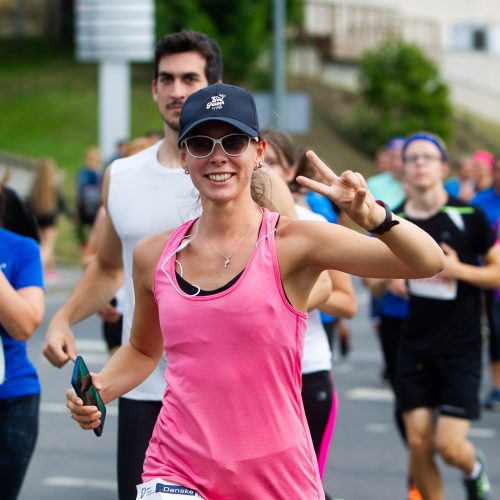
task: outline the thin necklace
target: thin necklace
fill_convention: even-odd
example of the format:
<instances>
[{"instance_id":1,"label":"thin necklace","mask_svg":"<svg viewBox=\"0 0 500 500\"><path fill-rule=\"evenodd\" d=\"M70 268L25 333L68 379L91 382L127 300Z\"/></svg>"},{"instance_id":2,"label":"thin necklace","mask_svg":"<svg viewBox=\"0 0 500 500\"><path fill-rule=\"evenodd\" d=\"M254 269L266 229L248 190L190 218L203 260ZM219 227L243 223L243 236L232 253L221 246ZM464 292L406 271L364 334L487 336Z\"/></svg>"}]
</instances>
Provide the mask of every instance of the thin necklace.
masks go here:
<instances>
[{"instance_id":1,"label":"thin necklace","mask_svg":"<svg viewBox=\"0 0 500 500\"><path fill-rule=\"evenodd\" d=\"M202 222L202 215L200 218L200 233L202 237L214 252L216 253L224 259L224 268L227 268L231 262L231 258L233 254L238 248L242 242L251 231L254 225L255 216L247 231L238 241L236 245L232 248L228 255L223 254L216 249L214 247L206 237L204 233Z\"/></svg>"}]
</instances>

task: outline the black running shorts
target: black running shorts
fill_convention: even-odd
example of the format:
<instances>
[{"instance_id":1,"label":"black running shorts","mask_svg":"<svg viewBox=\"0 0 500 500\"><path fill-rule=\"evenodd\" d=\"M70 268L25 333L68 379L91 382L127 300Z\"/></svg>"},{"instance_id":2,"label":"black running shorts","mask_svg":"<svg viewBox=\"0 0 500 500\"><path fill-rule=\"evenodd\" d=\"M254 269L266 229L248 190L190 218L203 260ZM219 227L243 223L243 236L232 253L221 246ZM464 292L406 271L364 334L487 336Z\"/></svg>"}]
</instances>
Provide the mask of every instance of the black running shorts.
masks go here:
<instances>
[{"instance_id":1,"label":"black running shorts","mask_svg":"<svg viewBox=\"0 0 500 500\"><path fill-rule=\"evenodd\" d=\"M478 420L480 412L479 399L481 364L481 357L470 354L447 356L428 355L426 356L401 348L398 355L396 383L396 392L398 409L403 412L421 407L437 409L438 414L471 420Z\"/></svg>"}]
</instances>

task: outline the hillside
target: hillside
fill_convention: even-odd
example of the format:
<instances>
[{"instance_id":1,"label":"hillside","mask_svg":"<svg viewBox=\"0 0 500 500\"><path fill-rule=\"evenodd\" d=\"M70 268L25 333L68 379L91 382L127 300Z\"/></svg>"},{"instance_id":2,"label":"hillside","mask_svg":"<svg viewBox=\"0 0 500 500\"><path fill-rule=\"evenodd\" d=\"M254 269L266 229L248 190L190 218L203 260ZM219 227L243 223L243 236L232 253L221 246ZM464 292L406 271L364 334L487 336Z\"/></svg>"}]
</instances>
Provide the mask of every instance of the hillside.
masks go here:
<instances>
[{"instance_id":1,"label":"hillside","mask_svg":"<svg viewBox=\"0 0 500 500\"><path fill-rule=\"evenodd\" d=\"M358 170L365 175L370 175L375 172L370 158L360 153L344 138L342 121L349 117L353 110L358 98L353 94L347 91L332 87L326 87L314 81L301 79L293 79L290 87L308 92L311 97L313 112L313 126L311 132L306 136L297 139L317 146L319 151L331 164ZM498 123L493 123L472 114L455 108L453 119L453 136L447 145L451 164L460 157L479 149L487 149L496 154L500 153L500 118Z\"/></svg>"},{"instance_id":2,"label":"hillside","mask_svg":"<svg viewBox=\"0 0 500 500\"><path fill-rule=\"evenodd\" d=\"M95 64L82 64L75 62L72 52L49 41L3 41L0 45L0 89L0 108L2 112L0 123L0 164L3 152L31 159L52 156L64 173L63 189L71 201L74 197L75 173L81 164L86 148L97 143L97 68ZM309 134L294 137L298 145L312 148L337 172L347 169L357 170L368 176L374 172L371 158L361 153L343 137L341 124L350 114L356 101L355 96L339 89L325 87L312 80L290 79L289 89L309 92L312 100L312 126ZM500 125L488 123L475 117L456 112L455 135L450 147L452 158L482 148L499 152ZM152 100L150 91L151 71L149 64L132 66L132 136L136 137L161 126L156 105ZM69 221L62 221L62 235L58 244L58 253L75 260L78 255Z\"/></svg>"},{"instance_id":3,"label":"hillside","mask_svg":"<svg viewBox=\"0 0 500 500\"><path fill-rule=\"evenodd\" d=\"M48 41L24 41L14 44L10 41L0 43L0 76L2 120L0 120L0 150L30 157L54 156L61 168L71 177L80 165L85 149L97 142L97 68L95 64L80 64L75 61L72 53ZM289 89L307 91L312 97L312 127L309 134L295 137L298 144L313 148L336 170L351 168L367 174L371 174L371 159L360 153L343 138L341 124L349 115L356 101L356 97L342 90L323 86L316 81L293 78L289 83ZM500 125L486 122L475 117L457 112L455 119L455 132L449 148L452 157L481 148L499 150ZM150 65L136 65L132 66L132 135L137 136L161 125L155 103L151 100L150 85L151 74Z\"/></svg>"}]
</instances>

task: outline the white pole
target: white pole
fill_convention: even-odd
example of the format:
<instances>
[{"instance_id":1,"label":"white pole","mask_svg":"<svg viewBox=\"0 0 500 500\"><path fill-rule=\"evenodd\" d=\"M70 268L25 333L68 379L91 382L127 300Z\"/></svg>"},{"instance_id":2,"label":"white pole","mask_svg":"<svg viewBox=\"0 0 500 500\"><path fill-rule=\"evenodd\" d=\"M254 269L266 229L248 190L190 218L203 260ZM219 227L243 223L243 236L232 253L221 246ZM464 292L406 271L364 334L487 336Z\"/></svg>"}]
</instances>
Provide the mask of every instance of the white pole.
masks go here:
<instances>
[{"instance_id":1,"label":"white pole","mask_svg":"<svg viewBox=\"0 0 500 500\"><path fill-rule=\"evenodd\" d=\"M286 87L286 60L285 27L286 9L285 0L274 0L274 46L273 69L273 101L274 113L272 122L274 127L279 130L285 130L284 122L285 117L285 103L287 90Z\"/></svg>"},{"instance_id":2,"label":"white pole","mask_svg":"<svg viewBox=\"0 0 500 500\"><path fill-rule=\"evenodd\" d=\"M130 63L123 61L104 62L99 63L99 146L103 160L109 158L115 151L117 142L124 139L128 139L130 135Z\"/></svg>"}]
</instances>

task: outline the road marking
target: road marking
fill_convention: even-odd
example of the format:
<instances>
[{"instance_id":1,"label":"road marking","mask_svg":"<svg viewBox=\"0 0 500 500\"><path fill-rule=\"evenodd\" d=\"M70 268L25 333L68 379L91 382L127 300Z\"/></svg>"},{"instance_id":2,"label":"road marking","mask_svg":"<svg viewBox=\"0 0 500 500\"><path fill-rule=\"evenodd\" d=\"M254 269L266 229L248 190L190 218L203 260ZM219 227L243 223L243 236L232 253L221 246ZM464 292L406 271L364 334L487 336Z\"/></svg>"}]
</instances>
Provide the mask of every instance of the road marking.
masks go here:
<instances>
[{"instance_id":1,"label":"road marking","mask_svg":"<svg viewBox=\"0 0 500 500\"><path fill-rule=\"evenodd\" d=\"M468 436L474 438L482 438L487 439L494 438L498 435L496 429L486 428L479 428L471 427L468 433Z\"/></svg>"},{"instance_id":2,"label":"road marking","mask_svg":"<svg viewBox=\"0 0 500 500\"><path fill-rule=\"evenodd\" d=\"M77 352L83 356L91 371L97 371L95 364L100 366L104 365L109 358L107 351L106 343L102 340L88 339L76 339ZM41 361L45 364L49 364L49 361L43 356L41 356Z\"/></svg>"},{"instance_id":3,"label":"road marking","mask_svg":"<svg viewBox=\"0 0 500 500\"><path fill-rule=\"evenodd\" d=\"M341 362L343 363L335 364L334 367L334 371L335 375L347 374L352 372L354 368L353 365L348 362Z\"/></svg>"},{"instance_id":4,"label":"road marking","mask_svg":"<svg viewBox=\"0 0 500 500\"><path fill-rule=\"evenodd\" d=\"M468 437L478 439L489 439L497 437L497 432L495 429L487 428L477 428L473 427L469 429ZM391 431L392 427L387 424L383 423L371 423L364 426L365 431L371 433L386 433Z\"/></svg>"},{"instance_id":5,"label":"road marking","mask_svg":"<svg viewBox=\"0 0 500 500\"><path fill-rule=\"evenodd\" d=\"M59 403L42 402L40 406L40 410L42 413L53 414L64 414L69 413L69 411L65 404ZM118 410L115 402L115 406L106 406L106 416L117 416Z\"/></svg>"},{"instance_id":6,"label":"road marking","mask_svg":"<svg viewBox=\"0 0 500 500\"><path fill-rule=\"evenodd\" d=\"M52 476L54 477L49 477L43 480L43 485L54 487L71 487L95 489L117 490L117 483L116 481L101 479L76 477L58 476Z\"/></svg>"},{"instance_id":7,"label":"road marking","mask_svg":"<svg viewBox=\"0 0 500 500\"><path fill-rule=\"evenodd\" d=\"M96 365L103 366L109 358L108 353L89 353L78 349L78 353L82 355L90 370L97 372L98 370ZM44 356L40 356L40 362L46 365L50 365L50 363Z\"/></svg>"},{"instance_id":8,"label":"road marking","mask_svg":"<svg viewBox=\"0 0 500 500\"><path fill-rule=\"evenodd\" d=\"M382 388L358 387L347 391L347 398L351 400L363 401L380 402L392 402L394 398L392 391L388 389Z\"/></svg>"},{"instance_id":9,"label":"road marking","mask_svg":"<svg viewBox=\"0 0 500 500\"><path fill-rule=\"evenodd\" d=\"M388 424L380 423L370 423L372 424L368 424L364 427L366 432L375 433L387 433L389 430L389 426Z\"/></svg>"},{"instance_id":10,"label":"road marking","mask_svg":"<svg viewBox=\"0 0 500 500\"><path fill-rule=\"evenodd\" d=\"M85 339L76 339L76 345L79 351L92 351L96 352L103 353L107 352L106 344L103 340Z\"/></svg>"}]
</instances>

